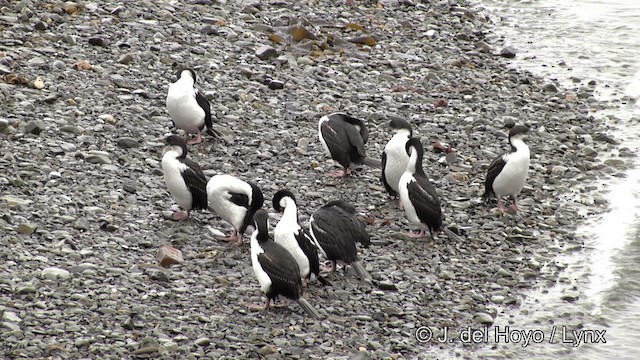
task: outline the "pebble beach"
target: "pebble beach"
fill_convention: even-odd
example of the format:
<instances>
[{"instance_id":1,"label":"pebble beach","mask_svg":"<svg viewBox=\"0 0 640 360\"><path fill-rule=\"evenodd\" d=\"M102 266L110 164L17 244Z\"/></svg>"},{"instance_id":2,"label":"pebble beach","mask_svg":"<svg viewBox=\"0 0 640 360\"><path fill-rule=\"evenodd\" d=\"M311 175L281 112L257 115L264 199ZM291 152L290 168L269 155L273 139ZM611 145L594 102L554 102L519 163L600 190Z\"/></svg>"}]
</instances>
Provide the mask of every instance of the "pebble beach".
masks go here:
<instances>
[{"instance_id":1,"label":"pebble beach","mask_svg":"<svg viewBox=\"0 0 640 360\"><path fill-rule=\"evenodd\" d=\"M149 358L173 359L230 358L376 359L472 357L474 349L492 345L463 343L456 334L468 327L481 328L518 309L526 289L555 283L564 266L554 256L582 250L583 240L573 231L588 217L608 210L600 185L609 178L623 176L630 150L619 148L607 125L589 115L599 105L588 81L572 90L504 64L517 51L503 47L492 31L493 21L466 1L356 1L344 3L325 0L281 1L119 1L81 2L0 0L0 338L1 358L102 359ZM236 248L214 234L231 234L231 226L209 211L192 212L189 220L178 222L168 219L177 208L167 190L160 165L164 135L176 131L165 109L165 95L177 64L194 68L198 75L197 87L210 99L216 129L224 135L218 142L205 134L203 143L189 147L189 157L200 165L208 177L225 173L256 182L263 191L273 230L278 218L270 201L277 189L288 188L297 196L299 218L305 226L311 213L330 200L344 199L355 205L371 236L372 247L359 250L361 260L376 281L374 285L360 281L350 268L326 275L332 286L311 283L304 296L325 316L323 320L309 319L297 304L258 312L245 305L264 301L251 267L248 241ZM464 239L459 244L438 233L434 239L410 239L405 233L415 229L380 184L380 169L363 166L346 179L332 179L325 174L336 168L317 139L317 123L322 115L341 110L364 120L369 128L368 155L378 159L392 133L387 123L396 116L409 121L425 147L423 166L441 198L445 223ZM487 167L496 156L508 150L507 133L516 123L530 126L531 165L526 186L519 197L520 214L503 213L480 201ZM180 250L185 261L170 267L160 267L155 254L165 244ZM436 338L447 328L453 341L445 343L416 339L416 330L427 326ZM562 301L574 302L579 295L578 289L561 294ZM437 151L438 142L454 149L450 154Z\"/></svg>"}]
</instances>

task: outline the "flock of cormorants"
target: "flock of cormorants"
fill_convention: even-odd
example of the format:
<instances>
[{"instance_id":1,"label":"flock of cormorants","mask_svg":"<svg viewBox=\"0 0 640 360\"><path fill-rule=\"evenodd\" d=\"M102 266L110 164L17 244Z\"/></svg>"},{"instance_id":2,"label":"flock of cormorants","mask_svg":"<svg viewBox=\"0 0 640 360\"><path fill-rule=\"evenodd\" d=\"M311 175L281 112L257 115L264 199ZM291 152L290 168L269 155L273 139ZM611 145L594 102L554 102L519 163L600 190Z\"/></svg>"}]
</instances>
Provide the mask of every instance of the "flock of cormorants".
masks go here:
<instances>
[{"instance_id":1,"label":"flock of cormorants","mask_svg":"<svg viewBox=\"0 0 640 360\"><path fill-rule=\"evenodd\" d=\"M279 295L297 301L310 316L320 318L319 312L302 297L304 288L312 277L325 285L330 283L319 273L321 269L318 251L332 264L327 270L334 271L338 261L352 267L361 279L371 283L372 278L358 258L356 243L369 247L370 237L363 223L356 216L356 208L344 200L331 201L314 212L306 229L298 220L295 194L286 189L281 189L273 196L273 208L283 216L270 234L269 229L268 212L262 208L264 201L263 193L256 184L227 174L214 176L208 181L198 164L187 158L187 145L202 142L202 131L216 138L221 135L213 129L210 105L206 97L195 88L196 74L192 69L180 68L176 81L170 84L166 100L167 110L175 125L194 137L187 141L175 134L165 138L166 146L163 151L162 166L167 187L173 199L185 211L173 213L173 220L186 219L192 209L208 209L232 225L234 230L228 241L241 246L245 231L252 225L254 230L251 236L251 260L255 275L267 300L264 305L247 304L251 307L267 308ZM420 138L414 137L411 125L404 120L394 119L389 124L395 133L383 150L381 162L367 157L365 147L368 137L368 129L362 120L343 113L333 113L320 118L318 125L319 139L327 153L342 169L327 175L341 177L349 176L352 164L363 164L382 167L381 180L388 194L399 199L398 206L403 209L409 221L420 229L419 233L410 232L411 237L424 237L442 231L452 239L460 241L459 236L443 225L440 200L436 190L423 170L422 163L424 151ZM510 195L513 199L512 209L517 211L517 196L524 186L528 172L530 152L523 140L529 129L522 124L510 128L509 137L511 151L496 158L489 166L485 183L484 200L496 196L500 210L506 210L501 198Z\"/></svg>"}]
</instances>

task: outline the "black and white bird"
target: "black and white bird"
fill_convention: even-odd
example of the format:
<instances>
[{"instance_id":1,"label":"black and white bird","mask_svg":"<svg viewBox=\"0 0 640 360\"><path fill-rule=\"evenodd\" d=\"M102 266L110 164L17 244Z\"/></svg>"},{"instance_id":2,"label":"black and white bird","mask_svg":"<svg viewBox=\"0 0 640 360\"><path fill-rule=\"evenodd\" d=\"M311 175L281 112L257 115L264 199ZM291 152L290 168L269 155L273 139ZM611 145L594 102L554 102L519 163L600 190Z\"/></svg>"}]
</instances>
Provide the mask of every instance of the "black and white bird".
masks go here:
<instances>
[{"instance_id":1,"label":"black and white bird","mask_svg":"<svg viewBox=\"0 0 640 360\"><path fill-rule=\"evenodd\" d=\"M238 245L242 245L244 233L252 222L254 214L263 206L264 200L263 193L255 183L244 181L231 175L224 174L213 176L206 185L206 192L208 200L208 208L233 226L234 232L227 240Z\"/></svg>"},{"instance_id":2,"label":"black and white bird","mask_svg":"<svg viewBox=\"0 0 640 360\"><path fill-rule=\"evenodd\" d=\"M492 195L497 198L499 208L504 211L507 210L500 199L504 196L511 196L513 199L512 209L517 212L517 196L521 191L527 179L530 160L530 151L527 145L523 141L529 131L528 127L524 125L515 125L509 132L509 142L511 146L511 151L496 158L489 166L485 182L485 191L483 195L484 200L487 202Z\"/></svg>"},{"instance_id":3,"label":"black and white bird","mask_svg":"<svg viewBox=\"0 0 640 360\"><path fill-rule=\"evenodd\" d=\"M359 260L356 247L356 242L364 242L369 244L369 236L363 224L354 222L352 213L343 209L345 208L352 208L353 206L341 200L336 200L328 203L314 212L310 219L309 225L310 233L315 243L328 260L332 262L332 266L327 270L334 271L338 261L342 262L353 267L358 276L364 280L370 282L372 278Z\"/></svg>"},{"instance_id":4,"label":"black and white bird","mask_svg":"<svg viewBox=\"0 0 640 360\"><path fill-rule=\"evenodd\" d=\"M372 166L380 167L380 161L367 158L366 153L365 145L368 139L369 132L364 122L359 119L343 113L334 113L320 117L318 128L319 138L325 150L337 164L339 164L344 169L328 173L329 176L338 177L344 177L350 174L351 168L351 164L365 164Z\"/></svg>"},{"instance_id":5,"label":"black and white bird","mask_svg":"<svg viewBox=\"0 0 640 360\"><path fill-rule=\"evenodd\" d=\"M268 233L268 212L261 208L254 214L254 222L255 230L251 237L251 259L253 269L262 291L268 297L264 305L248 304L252 308L267 309L272 301L280 295L295 301L311 316L315 318L321 318L320 313L303 297L303 288L298 264L288 250L274 241Z\"/></svg>"},{"instance_id":6,"label":"black and white bird","mask_svg":"<svg viewBox=\"0 0 640 360\"><path fill-rule=\"evenodd\" d=\"M193 161L187 158L187 149L185 141L181 138L172 134L165 139L167 146L163 149L162 166L165 182L173 199L185 212L176 212L172 215L174 220L181 220L186 219L192 209L207 209L207 194L206 189L207 181L205 176L199 165Z\"/></svg>"},{"instance_id":7,"label":"black and white bird","mask_svg":"<svg viewBox=\"0 0 640 360\"><path fill-rule=\"evenodd\" d=\"M277 191L273 198L273 207L277 212L282 213L282 217L274 229L274 241L288 250L297 262L300 269L300 274L304 286L306 286L312 274L324 285L329 285L328 281L320 275L320 265L318 255L318 250L307 230L300 225L297 214L297 205L295 197L289 190L284 189Z\"/></svg>"},{"instance_id":8,"label":"black and white bird","mask_svg":"<svg viewBox=\"0 0 640 360\"><path fill-rule=\"evenodd\" d=\"M184 130L187 134L196 133L195 137L187 141L187 144L196 144L202 142L201 133L205 127L208 134L214 137L218 137L221 135L213 129L211 110L209 100L195 87L196 81L196 75L193 70L181 68L177 75L178 79L169 85L166 101L167 110L175 125Z\"/></svg>"},{"instance_id":9,"label":"black and white bird","mask_svg":"<svg viewBox=\"0 0 640 360\"><path fill-rule=\"evenodd\" d=\"M432 239L435 232L444 231L449 237L459 241L459 237L449 229L443 226L441 204L440 199L433 185L424 172L422 164L424 152L423 147L419 138L413 137L405 144L405 150L409 156L409 161L406 169L399 182L399 195L408 220L420 228L419 233L409 232L410 236L418 238L426 236L426 231L428 231Z\"/></svg>"},{"instance_id":10,"label":"black and white bird","mask_svg":"<svg viewBox=\"0 0 640 360\"><path fill-rule=\"evenodd\" d=\"M388 193L393 197L398 196L398 186L400 179L406 170L409 159L406 149L406 143L413 135L412 127L408 122L402 119L392 119L389 124L395 133L386 145L382 154L382 173L381 180Z\"/></svg>"}]
</instances>

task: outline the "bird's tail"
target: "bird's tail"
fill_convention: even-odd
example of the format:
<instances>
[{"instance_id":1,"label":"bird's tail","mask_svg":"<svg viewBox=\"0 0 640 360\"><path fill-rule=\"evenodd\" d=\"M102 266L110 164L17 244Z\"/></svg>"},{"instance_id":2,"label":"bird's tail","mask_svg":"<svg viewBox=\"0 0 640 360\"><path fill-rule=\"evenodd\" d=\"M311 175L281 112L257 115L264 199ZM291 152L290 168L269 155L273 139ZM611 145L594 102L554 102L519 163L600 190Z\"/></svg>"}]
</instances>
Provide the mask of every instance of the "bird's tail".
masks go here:
<instances>
[{"instance_id":1,"label":"bird's tail","mask_svg":"<svg viewBox=\"0 0 640 360\"><path fill-rule=\"evenodd\" d=\"M325 278L319 274L318 275L317 273L316 278L323 286L332 286L332 284Z\"/></svg>"},{"instance_id":2,"label":"bird's tail","mask_svg":"<svg viewBox=\"0 0 640 360\"><path fill-rule=\"evenodd\" d=\"M314 318L318 319L322 318L321 314L305 299L300 297L297 301L299 305L303 308L305 312Z\"/></svg>"},{"instance_id":3,"label":"bird's tail","mask_svg":"<svg viewBox=\"0 0 640 360\"><path fill-rule=\"evenodd\" d=\"M356 261L350 264L353 268L360 278L368 282L372 282L372 278L371 276L366 270L360 261Z\"/></svg>"},{"instance_id":4,"label":"bird's tail","mask_svg":"<svg viewBox=\"0 0 640 360\"><path fill-rule=\"evenodd\" d=\"M382 163L380 159L376 159L367 157L365 157L363 161L364 164L368 166L379 168L383 167L382 166L381 163Z\"/></svg>"},{"instance_id":5,"label":"bird's tail","mask_svg":"<svg viewBox=\"0 0 640 360\"><path fill-rule=\"evenodd\" d=\"M450 240L458 242L462 242L463 241L462 238L455 233L450 229L444 226L442 231L448 236Z\"/></svg>"},{"instance_id":6,"label":"bird's tail","mask_svg":"<svg viewBox=\"0 0 640 360\"><path fill-rule=\"evenodd\" d=\"M209 127L207 127L206 132L211 136L215 138L221 138L222 136L222 135L219 131Z\"/></svg>"}]
</instances>

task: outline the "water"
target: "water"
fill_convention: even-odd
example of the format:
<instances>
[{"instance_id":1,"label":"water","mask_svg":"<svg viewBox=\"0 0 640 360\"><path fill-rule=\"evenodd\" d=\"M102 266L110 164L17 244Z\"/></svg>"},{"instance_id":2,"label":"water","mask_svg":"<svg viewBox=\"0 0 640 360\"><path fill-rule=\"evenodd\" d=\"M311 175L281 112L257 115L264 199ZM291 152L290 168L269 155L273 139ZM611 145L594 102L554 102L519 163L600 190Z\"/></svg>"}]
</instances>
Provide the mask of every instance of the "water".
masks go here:
<instances>
[{"instance_id":1,"label":"water","mask_svg":"<svg viewBox=\"0 0 640 360\"><path fill-rule=\"evenodd\" d=\"M610 106L594 113L595 117L611 123L613 134L629 149L637 151L640 144L640 12L640 0L479 0L477 5L486 9L497 26L497 33L504 35L505 43L519 50L513 65L558 82L570 89L589 86L588 82L595 79L597 100L607 101ZM578 231L587 237L584 250L559 257L558 261L567 265L563 275L571 280L551 288L534 290L523 302L516 317L520 323L510 325L522 329L541 329L548 336L554 324L583 324L584 329L605 330L606 344L592 344L573 347L569 344L534 344L526 347L514 346L499 349L498 354L508 358L548 358L599 359L610 357L621 359L640 359L640 257L640 169L630 169L626 178L613 180L605 185L611 190L607 195L612 211L592 220ZM562 291L572 287L582 293L580 300L571 304L558 300ZM480 357L492 357L490 350Z\"/></svg>"}]
</instances>

